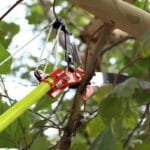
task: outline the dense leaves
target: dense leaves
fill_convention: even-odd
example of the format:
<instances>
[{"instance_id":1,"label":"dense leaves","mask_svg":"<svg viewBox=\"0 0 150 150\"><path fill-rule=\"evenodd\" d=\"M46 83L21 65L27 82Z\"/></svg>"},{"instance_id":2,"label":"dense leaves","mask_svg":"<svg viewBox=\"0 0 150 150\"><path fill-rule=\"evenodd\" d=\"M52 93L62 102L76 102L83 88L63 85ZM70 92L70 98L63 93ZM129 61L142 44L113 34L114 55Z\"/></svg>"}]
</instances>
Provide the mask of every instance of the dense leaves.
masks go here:
<instances>
[{"instance_id":1,"label":"dense leaves","mask_svg":"<svg viewBox=\"0 0 150 150\"><path fill-rule=\"evenodd\" d=\"M116 148L115 143L115 136L111 128L112 127L107 127L109 128L106 128L102 134L97 137L91 146L90 150L100 150L98 149L105 150L115 150L113 149L120 150Z\"/></svg>"},{"instance_id":2,"label":"dense leaves","mask_svg":"<svg viewBox=\"0 0 150 150\"><path fill-rule=\"evenodd\" d=\"M150 150L150 115L148 107L150 107L150 83L150 34L148 31L142 39L129 39L110 49L104 54L97 68L104 72L116 73L116 80L120 73L127 75L128 79L119 84L113 80L113 84L105 85L98 89L96 93L91 96L84 107L82 107L81 122L79 123L77 132L72 134L72 138L70 150L143 150ZM71 112L72 112L72 100L75 90L73 89L66 92L54 99L49 98L47 95L41 99L38 103L33 106L17 120L13 123L4 131L0 135L0 148L11 148L24 149L39 150L56 149L62 136ZM68 27L78 40L74 40L82 51L81 55L84 60L84 53L87 47L89 48L95 44L95 40L89 47L90 42L84 44L80 38L81 32L84 32L86 25L90 23L94 16L75 6L74 7L70 1L60 0L56 0L56 13L65 19ZM0 66L0 74L8 74L18 81L21 81L21 85L27 87L25 79L32 84L36 85L35 79L32 75L38 59L36 54L26 54L19 57L18 60L13 59L13 64L11 68L12 59ZM33 34L37 32L39 33L39 28L48 24L47 15L52 16L52 1L40 0L40 3L36 0L29 3L25 2L23 4L26 11L24 18ZM21 29L28 30L23 25L20 29L21 24L16 26L14 19L13 23L1 21L0 24L0 63L11 54L7 51L17 33L21 33ZM9 96L7 89L3 84L8 84L1 78L0 83L2 91L0 87L0 115L9 108L11 107L10 104L16 103ZM136 7L148 9L148 3L144 0L137 0L133 2ZM40 45L40 49L42 49L48 33L43 31ZM64 54L60 49L60 53L58 56L58 65L63 65ZM48 41L48 53L51 46L55 33ZM47 73L50 73L53 69L55 64L52 63L48 66ZM34 47L32 47L32 52L35 53L38 51L34 51ZM46 13L46 7L51 9ZM16 96L20 90L16 89ZM74 119L74 124L77 122ZM41 1L45 2L47 3L41 3ZM53 61L53 58L49 58Z\"/></svg>"}]
</instances>

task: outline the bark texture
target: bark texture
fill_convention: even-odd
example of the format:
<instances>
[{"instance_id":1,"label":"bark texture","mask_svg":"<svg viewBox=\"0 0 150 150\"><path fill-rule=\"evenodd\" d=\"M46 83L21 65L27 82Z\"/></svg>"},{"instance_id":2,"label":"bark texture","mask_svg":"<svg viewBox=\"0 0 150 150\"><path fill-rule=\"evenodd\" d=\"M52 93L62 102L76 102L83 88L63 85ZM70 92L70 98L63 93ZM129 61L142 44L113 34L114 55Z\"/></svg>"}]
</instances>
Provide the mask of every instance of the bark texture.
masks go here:
<instances>
[{"instance_id":1,"label":"bark texture","mask_svg":"<svg viewBox=\"0 0 150 150\"><path fill-rule=\"evenodd\" d=\"M73 0L73 3L77 5L82 8L86 9L88 12L92 13L97 17L104 21L105 22L113 21L115 23L115 27L120 29L138 38L142 36L149 30L150 30L150 14L128 3L121 0L79 0Z\"/></svg>"}]
</instances>

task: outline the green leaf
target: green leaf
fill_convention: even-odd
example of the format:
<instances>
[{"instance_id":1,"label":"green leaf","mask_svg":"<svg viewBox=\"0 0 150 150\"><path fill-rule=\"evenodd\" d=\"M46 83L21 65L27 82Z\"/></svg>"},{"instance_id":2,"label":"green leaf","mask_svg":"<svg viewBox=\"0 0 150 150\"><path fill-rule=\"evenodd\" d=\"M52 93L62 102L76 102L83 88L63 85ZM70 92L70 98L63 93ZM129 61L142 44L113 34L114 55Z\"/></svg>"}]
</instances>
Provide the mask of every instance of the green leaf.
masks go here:
<instances>
[{"instance_id":1,"label":"green leaf","mask_svg":"<svg viewBox=\"0 0 150 150\"><path fill-rule=\"evenodd\" d=\"M97 103L98 101L98 103L108 95L112 90L112 85L105 85L101 87L100 87L96 93L94 93L93 98Z\"/></svg>"},{"instance_id":2,"label":"green leaf","mask_svg":"<svg viewBox=\"0 0 150 150\"><path fill-rule=\"evenodd\" d=\"M120 118L118 117L121 117L124 107L124 102L123 104L124 99L122 98L118 98L117 96L113 95L109 95L108 97L103 100L100 104L100 109L99 107L100 113L100 114L105 124L110 124L113 118L118 119Z\"/></svg>"},{"instance_id":3,"label":"green leaf","mask_svg":"<svg viewBox=\"0 0 150 150\"><path fill-rule=\"evenodd\" d=\"M0 115L6 110L10 107L9 106L1 100L0 101Z\"/></svg>"},{"instance_id":4,"label":"green leaf","mask_svg":"<svg viewBox=\"0 0 150 150\"><path fill-rule=\"evenodd\" d=\"M137 113L132 109L131 108L129 105L128 101L126 104L126 106L123 113L124 113L122 120L124 120L122 122L124 123L122 123L124 128L128 129L132 129L136 126L138 119Z\"/></svg>"},{"instance_id":5,"label":"green leaf","mask_svg":"<svg viewBox=\"0 0 150 150\"><path fill-rule=\"evenodd\" d=\"M99 116L97 116L97 117L93 119L87 124L86 129L87 132L90 138L94 138L98 136L104 129L105 126L103 122Z\"/></svg>"},{"instance_id":6,"label":"green leaf","mask_svg":"<svg viewBox=\"0 0 150 150\"><path fill-rule=\"evenodd\" d=\"M14 23L9 23L2 21L0 23L0 34L1 34L0 38L0 42L5 48L9 48L8 47L11 42L13 38L19 31L19 26Z\"/></svg>"},{"instance_id":7,"label":"green leaf","mask_svg":"<svg viewBox=\"0 0 150 150\"><path fill-rule=\"evenodd\" d=\"M134 94L137 89L140 89L139 81L138 80L134 78L131 78L122 83L117 85L108 96L104 98L100 104L99 110L100 112L100 114L105 124L111 124L113 119L118 120L122 118L123 120L124 118L123 123L126 128L130 128L134 126L137 118L134 118L133 113L131 114L132 111L130 111L130 114L129 116L129 112L126 111L126 108L128 111L130 107L127 108L127 103L129 106L129 101Z\"/></svg>"},{"instance_id":8,"label":"green leaf","mask_svg":"<svg viewBox=\"0 0 150 150\"><path fill-rule=\"evenodd\" d=\"M52 98L51 100L49 96L45 95L36 105L34 109L34 111L38 111L43 109L47 109L51 110L51 105L53 102Z\"/></svg>"},{"instance_id":9,"label":"green leaf","mask_svg":"<svg viewBox=\"0 0 150 150\"><path fill-rule=\"evenodd\" d=\"M28 112L25 113L18 119L14 122L7 128L2 132L0 134L0 147L13 148L17 148L21 145L19 144L24 145L29 139L27 137L29 136L29 132L28 132L30 125L34 123L34 119L33 121L31 114ZM5 103L1 101L0 102L0 114L1 114L9 108L9 106ZM27 141L23 141L25 140L24 137L26 137L27 139Z\"/></svg>"},{"instance_id":10,"label":"green leaf","mask_svg":"<svg viewBox=\"0 0 150 150\"><path fill-rule=\"evenodd\" d=\"M81 135L83 134L78 134L74 137L70 150L87 150L87 144L85 139L86 138Z\"/></svg>"},{"instance_id":11,"label":"green leaf","mask_svg":"<svg viewBox=\"0 0 150 150\"><path fill-rule=\"evenodd\" d=\"M147 92L141 89L137 89L139 90L136 90L135 94L133 95L133 99L140 105L144 105L150 102L150 92L147 91Z\"/></svg>"},{"instance_id":12,"label":"green leaf","mask_svg":"<svg viewBox=\"0 0 150 150\"><path fill-rule=\"evenodd\" d=\"M11 70L11 66L12 60L11 59L9 60L2 65L0 67L0 74L6 74L10 72ZM0 43L0 62L1 62L6 59L6 58L10 56L10 54Z\"/></svg>"},{"instance_id":13,"label":"green leaf","mask_svg":"<svg viewBox=\"0 0 150 150\"><path fill-rule=\"evenodd\" d=\"M150 150L150 142L148 138L147 140L143 141L141 141L143 142L136 145L134 150Z\"/></svg>"},{"instance_id":14,"label":"green leaf","mask_svg":"<svg viewBox=\"0 0 150 150\"><path fill-rule=\"evenodd\" d=\"M32 12L26 17L28 20L30 25L31 24L39 24L44 20L45 16L44 15L42 6L39 4L35 4L29 7L31 8L29 10Z\"/></svg>"},{"instance_id":15,"label":"green leaf","mask_svg":"<svg viewBox=\"0 0 150 150\"><path fill-rule=\"evenodd\" d=\"M87 150L87 148L86 143L77 143L73 145L70 150Z\"/></svg>"},{"instance_id":16,"label":"green leaf","mask_svg":"<svg viewBox=\"0 0 150 150\"><path fill-rule=\"evenodd\" d=\"M47 150L48 148L49 143L46 137L42 136L41 136L36 139L34 141L30 149L31 150Z\"/></svg>"},{"instance_id":17,"label":"green leaf","mask_svg":"<svg viewBox=\"0 0 150 150\"><path fill-rule=\"evenodd\" d=\"M90 150L115 150L115 138L111 128L109 127L107 128L106 128L102 134L97 137L93 143L90 148Z\"/></svg>"}]
</instances>

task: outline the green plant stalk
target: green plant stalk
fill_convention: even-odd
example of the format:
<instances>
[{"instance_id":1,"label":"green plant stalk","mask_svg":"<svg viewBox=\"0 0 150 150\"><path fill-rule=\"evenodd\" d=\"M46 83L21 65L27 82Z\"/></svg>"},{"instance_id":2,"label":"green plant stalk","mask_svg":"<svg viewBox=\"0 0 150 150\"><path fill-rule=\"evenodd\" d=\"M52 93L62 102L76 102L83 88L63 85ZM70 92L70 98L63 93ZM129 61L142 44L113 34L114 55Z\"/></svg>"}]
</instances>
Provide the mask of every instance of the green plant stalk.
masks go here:
<instances>
[{"instance_id":1,"label":"green plant stalk","mask_svg":"<svg viewBox=\"0 0 150 150\"><path fill-rule=\"evenodd\" d=\"M42 82L37 86L37 87L26 96L15 104L0 116L0 132L1 132L5 129L14 121L20 116L32 105L39 101L50 89L51 88L48 83ZM53 83L53 80L50 78L46 79L51 83Z\"/></svg>"}]
</instances>

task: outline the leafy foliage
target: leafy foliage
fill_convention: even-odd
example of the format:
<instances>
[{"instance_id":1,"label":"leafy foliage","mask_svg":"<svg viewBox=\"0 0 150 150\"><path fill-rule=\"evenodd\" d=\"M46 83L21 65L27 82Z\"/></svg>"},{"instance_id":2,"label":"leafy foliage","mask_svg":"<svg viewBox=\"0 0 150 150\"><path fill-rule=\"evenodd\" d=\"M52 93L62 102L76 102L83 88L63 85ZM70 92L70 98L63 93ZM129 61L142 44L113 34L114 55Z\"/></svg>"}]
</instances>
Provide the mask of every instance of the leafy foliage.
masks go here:
<instances>
[{"instance_id":1,"label":"leafy foliage","mask_svg":"<svg viewBox=\"0 0 150 150\"><path fill-rule=\"evenodd\" d=\"M33 136L29 131L29 125L34 122L30 113L27 112L24 114L17 120L8 127L4 132L0 133L0 147L11 148L17 148L21 146L21 145L24 146L26 144L31 142L32 140L31 136ZM1 114L9 108L10 106L9 107L6 103L0 102L0 114ZM26 142L28 143L25 143Z\"/></svg>"},{"instance_id":2,"label":"leafy foliage","mask_svg":"<svg viewBox=\"0 0 150 150\"><path fill-rule=\"evenodd\" d=\"M119 150L115 145L115 135L113 133L111 128L109 127L107 128L106 128L102 134L96 138L92 145L91 146L90 150L100 150L98 149L105 150L115 150L113 149Z\"/></svg>"},{"instance_id":3,"label":"leafy foliage","mask_svg":"<svg viewBox=\"0 0 150 150\"><path fill-rule=\"evenodd\" d=\"M150 150L150 122L149 111L145 112L145 108L150 107L150 95L149 90L144 90L143 87L149 87L149 84L140 81L149 81L150 69L150 34L148 31L141 40L130 39L109 50L104 54L100 63L103 72L117 73L118 76L118 73L125 74L129 76L127 80L119 84L109 85L104 85L87 101L85 109L82 114L81 119L77 133L72 135L72 140L70 150L121 150L125 149L130 150ZM52 100L47 96L43 97L38 104L33 106L8 128L4 132L0 133L0 148L10 148L38 150L56 149L58 143L62 135L71 112L72 100L71 95L76 91L71 89L68 93L66 92ZM56 0L56 11L58 15L66 19L66 23L71 31L79 40L75 40L83 51L81 55L82 55L86 47L80 38L81 33L86 29L85 27L93 19L92 15L72 5L71 1L60 0ZM35 80L33 77L33 66L30 64L36 64L38 57L34 55L29 56L25 63L22 63L27 55L24 55L17 60L13 60L14 65L11 67L12 60L7 61L4 65L0 66L0 74L8 74L21 81L22 84L26 84L24 78L35 85ZM24 7L28 10L24 19L32 29L33 33L39 32L40 27L47 24L45 11L45 7L35 0L29 4L26 1ZM15 25L15 19L13 23L1 21L0 24L0 62L11 55L7 50L16 35L21 32L20 25ZM0 115L11 106L7 104L16 103L10 98L1 81L0 83L5 91L0 94ZM145 0L135 0L134 5L143 9L145 4ZM54 69L53 63L48 66L48 73ZM47 31L43 31L42 40L46 39ZM52 4L50 0L46 4L48 8L52 8ZM62 63L62 52L60 52L60 63ZM137 56L140 58L129 65ZM52 36L47 43L51 45ZM16 88L16 94L20 91ZM43 41L39 45L43 45Z\"/></svg>"},{"instance_id":4,"label":"leafy foliage","mask_svg":"<svg viewBox=\"0 0 150 150\"><path fill-rule=\"evenodd\" d=\"M11 42L13 38L19 31L20 27L14 23L9 23L2 21L0 23L0 34L1 34L0 38L0 42L5 48L9 48L8 47Z\"/></svg>"},{"instance_id":5,"label":"leafy foliage","mask_svg":"<svg viewBox=\"0 0 150 150\"><path fill-rule=\"evenodd\" d=\"M28 14L26 18L28 19L30 25L31 24L39 24L45 19L42 7L40 4L34 4L30 6L29 9L31 11L30 14Z\"/></svg>"},{"instance_id":6,"label":"leafy foliage","mask_svg":"<svg viewBox=\"0 0 150 150\"><path fill-rule=\"evenodd\" d=\"M11 58L10 60L6 62L2 65L0 67L0 74L6 74L10 72L11 70L11 61L12 63ZM4 61L6 58L10 56L10 54L1 44L0 42L0 62Z\"/></svg>"}]
</instances>

